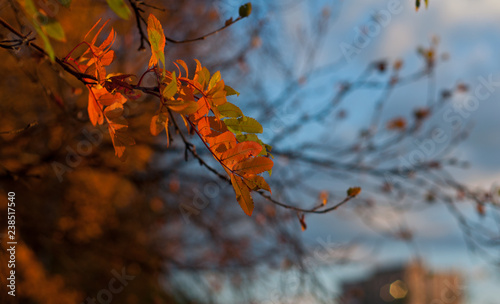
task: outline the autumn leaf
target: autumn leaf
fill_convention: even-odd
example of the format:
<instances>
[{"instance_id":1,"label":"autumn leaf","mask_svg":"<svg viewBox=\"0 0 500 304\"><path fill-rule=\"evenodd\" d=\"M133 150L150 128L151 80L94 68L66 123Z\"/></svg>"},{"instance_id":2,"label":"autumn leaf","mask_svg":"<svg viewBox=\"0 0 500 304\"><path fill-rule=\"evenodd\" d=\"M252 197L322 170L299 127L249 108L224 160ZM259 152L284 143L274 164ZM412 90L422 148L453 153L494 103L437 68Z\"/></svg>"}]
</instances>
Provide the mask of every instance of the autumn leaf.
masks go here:
<instances>
[{"instance_id":1,"label":"autumn leaf","mask_svg":"<svg viewBox=\"0 0 500 304\"><path fill-rule=\"evenodd\" d=\"M175 72L172 72L171 76L172 80L171 81L162 91L162 96L166 99L170 99L177 93L178 89L177 81Z\"/></svg>"},{"instance_id":2,"label":"autumn leaf","mask_svg":"<svg viewBox=\"0 0 500 304\"><path fill-rule=\"evenodd\" d=\"M237 173L246 175L247 174L258 174L267 171L271 170L273 166L273 162L271 159L264 157L256 157L254 158L247 159L238 163L233 166L232 170Z\"/></svg>"},{"instance_id":3,"label":"autumn leaf","mask_svg":"<svg viewBox=\"0 0 500 304\"><path fill-rule=\"evenodd\" d=\"M174 64L178 64L177 63L181 65L182 66L184 70L186 75L185 78L188 78L189 76L189 71L187 65L184 61L179 59L180 60L176 60ZM179 77L183 76L181 74L180 68L178 68L179 70Z\"/></svg>"},{"instance_id":4,"label":"autumn leaf","mask_svg":"<svg viewBox=\"0 0 500 304\"><path fill-rule=\"evenodd\" d=\"M253 175L255 176L246 176L243 180L248 187L252 190L255 191L261 189L265 190L271 193L272 193L270 186L267 183L263 177L258 175Z\"/></svg>"},{"instance_id":5,"label":"autumn leaf","mask_svg":"<svg viewBox=\"0 0 500 304\"><path fill-rule=\"evenodd\" d=\"M115 102L110 106L106 107L104 111L104 115L109 119L112 120L122 116L124 110L123 105L119 102Z\"/></svg>"},{"instance_id":6,"label":"autumn leaf","mask_svg":"<svg viewBox=\"0 0 500 304\"><path fill-rule=\"evenodd\" d=\"M249 2L245 4L240 6L239 9L239 16L242 18L248 17L251 14L252 10L252 4Z\"/></svg>"},{"instance_id":7,"label":"autumn leaf","mask_svg":"<svg viewBox=\"0 0 500 304\"><path fill-rule=\"evenodd\" d=\"M218 106L217 108L221 117L229 117L236 118L244 116L243 113L240 108L233 104L228 102Z\"/></svg>"},{"instance_id":8,"label":"autumn leaf","mask_svg":"<svg viewBox=\"0 0 500 304\"><path fill-rule=\"evenodd\" d=\"M262 148L258 143L252 142L246 142L242 143L239 143L233 148L226 151L221 155L220 159L224 164L230 168L235 163L241 160L250 156L254 156L259 154Z\"/></svg>"},{"instance_id":9,"label":"autumn leaf","mask_svg":"<svg viewBox=\"0 0 500 304\"><path fill-rule=\"evenodd\" d=\"M307 228L307 226L305 222L305 215L303 214L299 215L297 215L298 218L301 225L302 232L303 230L304 232Z\"/></svg>"},{"instance_id":10,"label":"autumn leaf","mask_svg":"<svg viewBox=\"0 0 500 304\"><path fill-rule=\"evenodd\" d=\"M235 95L239 96L241 94L235 90L231 87L227 85L225 85L224 89L226 92L226 96L230 96Z\"/></svg>"},{"instance_id":11,"label":"autumn leaf","mask_svg":"<svg viewBox=\"0 0 500 304\"><path fill-rule=\"evenodd\" d=\"M168 116L162 113L153 116L151 120L150 127L150 131L153 136L156 136L160 134L168 125Z\"/></svg>"},{"instance_id":12,"label":"autumn leaf","mask_svg":"<svg viewBox=\"0 0 500 304\"><path fill-rule=\"evenodd\" d=\"M249 189L242 180L241 178L233 174L230 175L231 180L236 196L238 202L245 213L249 216L251 216L254 208L254 203L252 198L250 194L250 190Z\"/></svg>"},{"instance_id":13,"label":"autumn leaf","mask_svg":"<svg viewBox=\"0 0 500 304\"><path fill-rule=\"evenodd\" d=\"M352 187L347 190L347 196L350 197L355 197L361 193L361 188L359 187Z\"/></svg>"},{"instance_id":14,"label":"autumn leaf","mask_svg":"<svg viewBox=\"0 0 500 304\"><path fill-rule=\"evenodd\" d=\"M163 67L165 67L165 60L164 51L166 40L162 27L158 19L152 14L150 14L148 20L148 25L147 29L149 41L151 45L152 56L149 62L149 66L151 67L158 64L158 60L161 62Z\"/></svg>"},{"instance_id":15,"label":"autumn leaf","mask_svg":"<svg viewBox=\"0 0 500 304\"><path fill-rule=\"evenodd\" d=\"M107 90L102 87L97 87L93 89L89 86L88 111L89 118L91 122L94 126L103 124L104 119L102 111L103 107L98 101L103 95L108 94Z\"/></svg>"},{"instance_id":16,"label":"autumn leaf","mask_svg":"<svg viewBox=\"0 0 500 304\"><path fill-rule=\"evenodd\" d=\"M236 140L234 136L230 131L227 131L215 137L206 137L207 142L213 150L214 152L218 152L221 153L229 149L230 149L236 145Z\"/></svg>"},{"instance_id":17,"label":"autumn leaf","mask_svg":"<svg viewBox=\"0 0 500 304\"><path fill-rule=\"evenodd\" d=\"M231 119L225 119L224 122L230 131L237 134L244 132L245 133L261 133L263 132L263 128L261 124L256 120L252 118L248 117L241 117L243 118Z\"/></svg>"},{"instance_id":18,"label":"autumn leaf","mask_svg":"<svg viewBox=\"0 0 500 304\"><path fill-rule=\"evenodd\" d=\"M392 130L405 130L407 124L405 119L401 117L399 117L392 120L387 123L387 129Z\"/></svg>"},{"instance_id":19,"label":"autumn leaf","mask_svg":"<svg viewBox=\"0 0 500 304\"><path fill-rule=\"evenodd\" d=\"M135 143L135 141L128 135L123 131L119 129L115 131L112 132L111 129L113 126L113 124L109 124L110 132L112 140L113 145L115 150L115 154L121 161L125 161L126 157L127 157L126 150L127 146L136 144Z\"/></svg>"},{"instance_id":20,"label":"autumn leaf","mask_svg":"<svg viewBox=\"0 0 500 304\"><path fill-rule=\"evenodd\" d=\"M322 204L322 205L326 205L328 202L329 193L326 191L321 191L319 195L319 198Z\"/></svg>"}]
</instances>

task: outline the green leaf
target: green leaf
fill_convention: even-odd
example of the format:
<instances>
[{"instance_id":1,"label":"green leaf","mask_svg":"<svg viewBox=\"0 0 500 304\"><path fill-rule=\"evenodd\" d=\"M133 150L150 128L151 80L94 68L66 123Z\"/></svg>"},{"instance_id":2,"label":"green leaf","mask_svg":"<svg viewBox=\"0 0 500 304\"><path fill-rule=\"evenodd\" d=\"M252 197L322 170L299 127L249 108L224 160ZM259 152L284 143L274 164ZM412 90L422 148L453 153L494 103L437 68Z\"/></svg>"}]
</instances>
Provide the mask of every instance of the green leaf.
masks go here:
<instances>
[{"instance_id":1,"label":"green leaf","mask_svg":"<svg viewBox=\"0 0 500 304\"><path fill-rule=\"evenodd\" d=\"M42 39L44 43L44 49L45 51L48 55L51 61L51 62L55 62L55 53L52 47L49 39L41 29L39 26L35 25L35 29Z\"/></svg>"},{"instance_id":2,"label":"green leaf","mask_svg":"<svg viewBox=\"0 0 500 304\"><path fill-rule=\"evenodd\" d=\"M227 85L225 85L224 89L226 92L226 96L230 96L235 95L239 96L241 94L235 90L231 87Z\"/></svg>"},{"instance_id":3,"label":"green leaf","mask_svg":"<svg viewBox=\"0 0 500 304\"><path fill-rule=\"evenodd\" d=\"M55 60L55 53L52 47L49 39L46 34L42 29L39 24L36 17L37 17L39 13L35 5L32 0L25 0L24 5L25 3L25 8L28 15L33 16L33 25L35 29L38 34L42 39L44 43L44 49L45 51L48 55L51 61L54 62Z\"/></svg>"},{"instance_id":4,"label":"green leaf","mask_svg":"<svg viewBox=\"0 0 500 304\"><path fill-rule=\"evenodd\" d=\"M221 116L226 117L231 117L236 118L244 116L240 108L233 104L228 102L225 103L217 107Z\"/></svg>"},{"instance_id":5,"label":"green leaf","mask_svg":"<svg viewBox=\"0 0 500 304\"><path fill-rule=\"evenodd\" d=\"M165 99L170 99L176 94L178 89L177 85L177 81L175 71L173 71L172 74L172 81L163 89L162 94Z\"/></svg>"},{"instance_id":6,"label":"green leaf","mask_svg":"<svg viewBox=\"0 0 500 304\"><path fill-rule=\"evenodd\" d=\"M347 190L347 196L350 197L354 197L360 194L361 192L361 188L359 187L352 187Z\"/></svg>"},{"instance_id":7,"label":"green leaf","mask_svg":"<svg viewBox=\"0 0 500 304\"><path fill-rule=\"evenodd\" d=\"M252 4L249 2L245 4L240 6L239 11L239 16L242 18L248 17L251 13L252 9Z\"/></svg>"},{"instance_id":8,"label":"green leaf","mask_svg":"<svg viewBox=\"0 0 500 304\"><path fill-rule=\"evenodd\" d=\"M214 73L210 79L208 86L208 90L209 90L215 86L221 79L221 76L220 71L216 71L218 72Z\"/></svg>"},{"instance_id":9,"label":"green leaf","mask_svg":"<svg viewBox=\"0 0 500 304\"><path fill-rule=\"evenodd\" d=\"M248 117L240 117L242 118L234 119L225 119L224 122L229 130L234 133L236 134L245 133L263 133L263 128L260 123L256 120L252 118Z\"/></svg>"},{"instance_id":10,"label":"green leaf","mask_svg":"<svg viewBox=\"0 0 500 304\"><path fill-rule=\"evenodd\" d=\"M119 17L123 19L128 20L131 14L131 11L127 5L125 4L123 0L107 0L107 2L109 6Z\"/></svg>"}]
</instances>

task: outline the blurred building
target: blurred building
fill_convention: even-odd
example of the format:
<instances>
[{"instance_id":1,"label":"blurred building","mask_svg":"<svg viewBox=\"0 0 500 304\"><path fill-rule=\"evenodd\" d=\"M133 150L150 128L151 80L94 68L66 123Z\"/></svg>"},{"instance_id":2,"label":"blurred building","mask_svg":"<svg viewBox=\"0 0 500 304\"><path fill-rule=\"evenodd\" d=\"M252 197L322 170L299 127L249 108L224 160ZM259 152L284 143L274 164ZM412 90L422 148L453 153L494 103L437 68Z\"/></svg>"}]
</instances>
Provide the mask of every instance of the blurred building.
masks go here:
<instances>
[{"instance_id":1,"label":"blurred building","mask_svg":"<svg viewBox=\"0 0 500 304\"><path fill-rule=\"evenodd\" d=\"M370 277L365 280L355 282L343 283L340 304L384 304L388 303L399 304L463 304L465 299L463 279L459 273L455 272L432 272L426 268L422 262L415 261L406 265L378 270Z\"/></svg>"}]
</instances>

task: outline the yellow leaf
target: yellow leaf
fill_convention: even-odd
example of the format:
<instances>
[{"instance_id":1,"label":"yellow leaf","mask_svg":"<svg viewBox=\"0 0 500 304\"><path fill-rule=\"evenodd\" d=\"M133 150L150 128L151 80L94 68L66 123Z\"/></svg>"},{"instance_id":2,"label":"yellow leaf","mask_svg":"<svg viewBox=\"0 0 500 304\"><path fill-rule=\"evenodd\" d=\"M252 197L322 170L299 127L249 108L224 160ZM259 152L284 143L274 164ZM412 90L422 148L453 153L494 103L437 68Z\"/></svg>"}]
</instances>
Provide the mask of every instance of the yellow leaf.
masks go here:
<instances>
[{"instance_id":1,"label":"yellow leaf","mask_svg":"<svg viewBox=\"0 0 500 304\"><path fill-rule=\"evenodd\" d=\"M166 40L161 24L159 21L154 15L150 14L148 20L148 25L147 29L149 41L151 45L152 55L149 64L150 67L158 64L158 59L162 64L165 68L165 60L164 51Z\"/></svg>"}]
</instances>

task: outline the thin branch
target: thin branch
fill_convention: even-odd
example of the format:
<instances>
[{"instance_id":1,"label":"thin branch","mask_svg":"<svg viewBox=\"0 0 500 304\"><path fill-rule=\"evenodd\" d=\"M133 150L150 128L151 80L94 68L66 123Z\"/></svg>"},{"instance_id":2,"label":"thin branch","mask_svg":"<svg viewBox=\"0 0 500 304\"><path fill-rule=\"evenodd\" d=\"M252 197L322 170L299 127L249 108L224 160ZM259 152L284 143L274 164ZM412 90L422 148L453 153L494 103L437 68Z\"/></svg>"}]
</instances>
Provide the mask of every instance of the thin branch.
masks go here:
<instances>
[{"instance_id":1,"label":"thin branch","mask_svg":"<svg viewBox=\"0 0 500 304\"><path fill-rule=\"evenodd\" d=\"M234 20L228 21L226 21L226 24L220 28L214 31L196 38L183 40L177 40L170 38L166 36L166 40L169 42L178 44L195 42L198 41L204 40L210 36L214 35L227 28L233 24L243 19L245 19L240 16Z\"/></svg>"},{"instance_id":2,"label":"thin branch","mask_svg":"<svg viewBox=\"0 0 500 304\"><path fill-rule=\"evenodd\" d=\"M145 50L144 41L150 46L150 43L147 36L144 32L141 24L141 20L147 24L143 18L141 14L141 12L145 12L139 7L137 2L133 0L129 0L129 2L134 12L136 19L136 25L138 29L140 36L140 45L138 49L140 51Z\"/></svg>"},{"instance_id":3,"label":"thin branch","mask_svg":"<svg viewBox=\"0 0 500 304\"><path fill-rule=\"evenodd\" d=\"M7 135L17 134L25 131L33 127L38 125L38 123L37 121L33 121L23 128L9 131L6 131L0 132L0 134L9 134Z\"/></svg>"}]
</instances>

